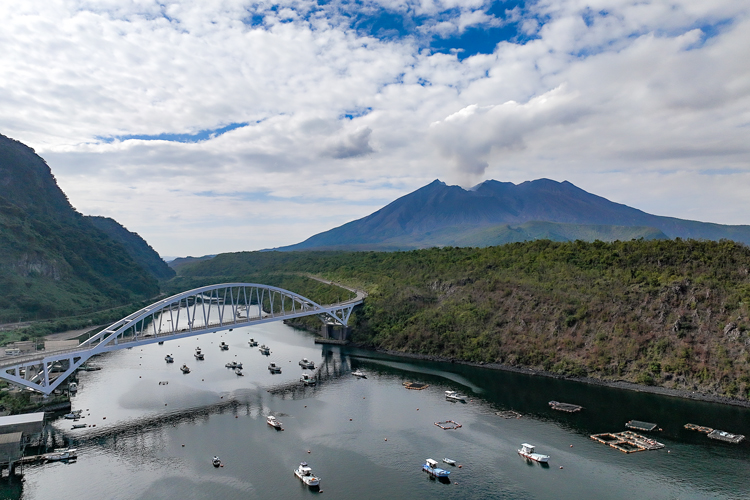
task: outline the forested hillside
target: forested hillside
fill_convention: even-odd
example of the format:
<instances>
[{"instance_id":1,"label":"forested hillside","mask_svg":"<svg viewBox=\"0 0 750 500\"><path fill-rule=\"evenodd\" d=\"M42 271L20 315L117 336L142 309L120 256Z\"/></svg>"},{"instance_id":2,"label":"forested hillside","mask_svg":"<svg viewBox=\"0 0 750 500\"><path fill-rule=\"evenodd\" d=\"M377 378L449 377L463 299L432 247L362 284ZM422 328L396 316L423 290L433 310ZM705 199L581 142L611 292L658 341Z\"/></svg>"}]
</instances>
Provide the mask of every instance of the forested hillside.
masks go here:
<instances>
[{"instance_id":1,"label":"forested hillside","mask_svg":"<svg viewBox=\"0 0 750 500\"><path fill-rule=\"evenodd\" d=\"M172 285L180 289L205 282L272 279L281 287L297 273L310 273L366 289L371 295L353 317L354 340L372 346L478 362L493 362L536 368L567 375L616 379L746 398L750 389L750 249L741 243L677 240L601 243L536 241L484 248L446 248L387 253L371 252L265 252L222 254L210 260L182 266ZM308 291L287 287L304 294Z\"/></svg>"}]
</instances>

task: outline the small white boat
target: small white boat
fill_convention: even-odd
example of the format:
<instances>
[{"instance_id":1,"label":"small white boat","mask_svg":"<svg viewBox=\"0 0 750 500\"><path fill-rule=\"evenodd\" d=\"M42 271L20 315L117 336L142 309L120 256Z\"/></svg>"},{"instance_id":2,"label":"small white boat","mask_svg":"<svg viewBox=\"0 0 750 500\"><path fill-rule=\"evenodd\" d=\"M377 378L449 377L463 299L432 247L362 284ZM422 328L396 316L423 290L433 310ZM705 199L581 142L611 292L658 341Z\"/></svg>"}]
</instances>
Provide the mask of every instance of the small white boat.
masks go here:
<instances>
[{"instance_id":1,"label":"small white boat","mask_svg":"<svg viewBox=\"0 0 750 500\"><path fill-rule=\"evenodd\" d=\"M446 392L445 390L445 396L447 400L457 402L463 402L465 403L467 399L466 396L461 395L456 391L447 390Z\"/></svg>"},{"instance_id":2,"label":"small white boat","mask_svg":"<svg viewBox=\"0 0 750 500\"><path fill-rule=\"evenodd\" d=\"M233 361L225 364L226 369L227 368L234 369L238 368L238 366L237 362Z\"/></svg>"},{"instance_id":3,"label":"small white boat","mask_svg":"<svg viewBox=\"0 0 750 500\"><path fill-rule=\"evenodd\" d=\"M258 342L251 338L248 342L248 343L250 347L254 347L258 346Z\"/></svg>"},{"instance_id":4,"label":"small white boat","mask_svg":"<svg viewBox=\"0 0 750 500\"><path fill-rule=\"evenodd\" d=\"M307 386L308 385L314 385L316 384L316 380L310 376L311 375L307 373L303 373L300 379L300 382Z\"/></svg>"},{"instance_id":5,"label":"small white boat","mask_svg":"<svg viewBox=\"0 0 750 500\"><path fill-rule=\"evenodd\" d=\"M71 428L72 430L76 429L85 428L87 427L87 424L73 424Z\"/></svg>"},{"instance_id":6,"label":"small white boat","mask_svg":"<svg viewBox=\"0 0 750 500\"><path fill-rule=\"evenodd\" d=\"M365 373L359 369L356 369L358 370L352 372L352 375L356 377L366 379L367 377Z\"/></svg>"},{"instance_id":7,"label":"small white boat","mask_svg":"<svg viewBox=\"0 0 750 500\"><path fill-rule=\"evenodd\" d=\"M435 460L428 458L425 462L422 467L423 471L427 472L432 476L436 478L447 478L451 472L437 467L438 463Z\"/></svg>"},{"instance_id":8,"label":"small white boat","mask_svg":"<svg viewBox=\"0 0 750 500\"><path fill-rule=\"evenodd\" d=\"M218 456L214 456L212 460L212 463L214 467L220 467L221 465L221 461Z\"/></svg>"},{"instance_id":9,"label":"small white boat","mask_svg":"<svg viewBox=\"0 0 750 500\"><path fill-rule=\"evenodd\" d=\"M74 459L77 457L77 449L67 449L41 455L42 458L49 461L56 461Z\"/></svg>"},{"instance_id":10,"label":"small white boat","mask_svg":"<svg viewBox=\"0 0 750 500\"><path fill-rule=\"evenodd\" d=\"M235 368L243 369L243 364L240 362L235 362Z\"/></svg>"},{"instance_id":11,"label":"small white boat","mask_svg":"<svg viewBox=\"0 0 750 500\"><path fill-rule=\"evenodd\" d=\"M77 392L78 387L76 382L70 382L68 388L69 392L72 394Z\"/></svg>"},{"instance_id":12,"label":"small white boat","mask_svg":"<svg viewBox=\"0 0 750 500\"><path fill-rule=\"evenodd\" d=\"M542 463L547 463L550 457L546 455L535 453L535 446L531 445L532 444L522 443L522 448L517 451L522 456L528 459Z\"/></svg>"},{"instance_id":13,"label":"small white boat","mask_svg":"<svg viewBox=\"0 0 750 500\"><path fill-rule=\"evenodd\" d=\"M190 373L190 368L185 364L184 363L180 369L185 374Z\"/></svg>"},{"instance_id":14,"label":"small white boat","mask_svg":"<svg viewBox=\"0 0 750 500\"><path fill-rule=\"evenodd\" d=\"M243 373L241 369L239 368L235 368L234 370L235 374L239 376L243 376Z\"/></svg>"},{"instance_id":15,"label":"small white boat","mask_svg":"<svg viewBox=\"0 0 750 500\"><path fill-rule=\"evenodd\" d=\"M443 462L449 465L454 466L456 465L456 461L448 458L443 458Z\"/></svg>"},{"instance_id":16,"label":"small white boat","mask_svg":"<svg viewBox=\"0 0 750 500\"><path fill-rule=\"evenodd\" d=\"M268 355L270 354L270 348L264 344L259 347L259 352L260 350L261 354Z\"/></svg>"},{"instance_id":17,"label":"small white boat","mask_svg":"<svg viewBox=\"0 0 750 500\"><path fill-rule=\"evenodd\" d=\"M303 357L301 361L299 361L299 365L303 368L308 369L314 369L315 365L313 361L308 360L308 359Z\"/></svg>"},{"instance_id":18,"label":"small white boat","mask_svg":"<svg viewBox=\"0 0 750 500\"><path fill-rule=\"evenodd\" d=\"M268 366L268 368L271 373L281 373L281 367L272 362Z\"/></svg>"},{"instance_id":19,"label":"small white boat","mask_svg":"<svg viewBox=\"0 0 750 500\"><path fill-rule=\"evenodd\" d=\"M165 359L166 363L172 363L174 362L174 358L169 354L167 355L166 355L164 359Z\"/></svg>"},{"instance_id":20,"label":"small white boat","mask_svg":"<svg viewBox=\"0 0 750 500\"><path fill-rule=\"evenodd\" d=\"M279 429L281 429L282 423L276 419L274 415L269 415L267 418L267 424L270 425L278 430Z\"/></svg>"},{"instance_id":21,"label":"small white boat","mask_svg":"<svg viewBox=\"0 0 750 500\"><path fill-rule=\"evenodd\" d=\"M301 462L298 468L293 473L306 485L312 487L319 486L320 482L320 478L314 475L311 468L306 462Z\"/></svg>"},{"instance_id":22,"label":"small white boat","mask_svg":"<svg viewBox=\"0 0 750 500\"><path fill-rule=\"evenodd\" d=\"M227 350L229 349L229 345L222 341L219 345L220 350Z\"/></svg>"},{"instance_id":23,"label":"small white boat","mask_svg":"<svg viewBox=\"0 0 750 500\"><path fill-rule=\"evenodd\" d=\"M197 360L204 360L204 355L202 352L198 351L194 354L194 356L196 359Z\"/></svg>"},{"instance_id":24,"label":"small white boat","mask_svg":"<svg viewBox=\"0 0 750 500\"><path fill-rule=\"evenodd\" d=\"M81 418L82 410L76 410L66 414L64 416L65 419L77 420Z\"/></svg>"}]
</instances>

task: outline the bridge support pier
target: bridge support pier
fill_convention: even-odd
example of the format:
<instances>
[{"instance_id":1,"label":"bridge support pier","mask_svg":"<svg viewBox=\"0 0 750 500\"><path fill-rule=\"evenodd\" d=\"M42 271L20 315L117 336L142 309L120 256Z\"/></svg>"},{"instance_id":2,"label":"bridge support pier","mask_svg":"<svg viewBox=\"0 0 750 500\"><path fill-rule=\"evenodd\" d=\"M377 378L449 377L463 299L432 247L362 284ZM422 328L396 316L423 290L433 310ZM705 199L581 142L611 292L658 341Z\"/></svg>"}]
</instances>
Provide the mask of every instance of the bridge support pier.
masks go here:
<instances>
[{"instance_id":1,"label":"bridge support pier","mask_svg":"<svg viewBox=\"0 0 750 500\"><path fill-rule=\"evenodd\" d=\"M332 323L324 323L321 327L321 331L320 333L323 338L327 339L344 340L348 340L351 333L351 327Z\"/></svg>"}]
</instances>

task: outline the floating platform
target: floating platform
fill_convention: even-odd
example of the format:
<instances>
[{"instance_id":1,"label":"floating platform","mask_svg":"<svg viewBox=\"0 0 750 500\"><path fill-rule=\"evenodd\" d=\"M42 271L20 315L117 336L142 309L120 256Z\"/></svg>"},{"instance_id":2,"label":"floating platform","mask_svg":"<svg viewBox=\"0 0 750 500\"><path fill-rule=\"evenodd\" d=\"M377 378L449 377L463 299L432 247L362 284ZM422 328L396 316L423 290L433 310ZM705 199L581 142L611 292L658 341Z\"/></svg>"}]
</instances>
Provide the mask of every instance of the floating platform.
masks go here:
<instances>
[{"instance_id":1,"label":"floating platform","mask_svg":"<svg viewBox=\"0 0 750 500\"><path fill-rule=\"evenodd\" d=\"M695 424L689 423L688 423L684 425L685 429L699 432L707 434L709 434L714 431L714 429L709 427L701 426Z\"/></svg>"},{"instance_id":2,"label":"floating platform","mask_svg":"<svg viewBox=\"0 0 750 500\"><path fill-rule=\"evenodd\" d=\"M590 437L596 441L614 448L625 453L632 453L642 451L663 449L665 445L647 437L635 433L631 431L625 431L614 433L606 433L591 435Z\"/></svg>"},{"instance_id":3,"label":"floating platform","mask_svg":"<svg viewBox=\"0 0 750 500\"><path fill-rule=\"evenodd\" d=\"M635 420L631 420L625 424L626 428L644 431L652 431L657 428L657 424L653 423Z\"/></svg>"},{"instance_id":4,"label":"floating platform","mask_svg":"<svg viewBox=\"0 0 750 500\"><path fill-rule=\"evenodd\" d=\"M462 427L463 426L459 423L455 421L451 420L445 420L447 421L436 422L433 424L444 430L452 430L457 429Z\"/></svg>"},{"instance_id":5,"label":"floating platform","mask_svg":"<svg viewBox=\"0 0 750 500\"><path fill-rule=\"evenodd\" d=\"M507 419L515 418L517 419L522 417L522 414L513 410L506 410L504 411L500 411L496 412L496 415L500 416Z\"/></svg>"},{"instance_id":6,"label":"floating platform","mask_svg":"<svg viewBox=\"0 0 750 500\"><path fill-rule=\"evenodd\" d=\"M427 388L430 385L428 384L413 382L404 382L403 385L406 389L418 390L422 390Z\"/></svg>"},{"instance_id":7,"label":"floating platform","mask_svg":"<svg viewBox=\"0 0 750 500\"><path fill-rule=\"evenodd\" d=\"M744 440L745 436L743 435L737 435L715 429L712 432L708 433L708 438L722 441L730 443L737 444Z\"/></svg>"},{"instance_id":8,"label":"floating platform","mask_svg":"<svg viewBox=\"0 0 750 500\"><path fill-rule=\"evenodd\" d=\"M582 406L573 404L554 401L549 401L549 405L552 409L566 412L573 413L581 411L583 408Z\"/></svg>"}]
</instances>

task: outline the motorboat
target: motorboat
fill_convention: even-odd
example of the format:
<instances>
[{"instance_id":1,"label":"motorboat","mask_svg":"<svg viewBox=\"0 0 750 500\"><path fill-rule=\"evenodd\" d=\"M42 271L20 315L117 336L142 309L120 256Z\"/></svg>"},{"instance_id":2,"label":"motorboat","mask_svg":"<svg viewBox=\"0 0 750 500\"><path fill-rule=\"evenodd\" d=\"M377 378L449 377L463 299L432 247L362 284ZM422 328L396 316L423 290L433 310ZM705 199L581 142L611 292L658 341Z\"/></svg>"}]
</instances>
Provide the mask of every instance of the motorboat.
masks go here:
<instances>
[{"instance_id":1,"label":"motorboat","mask_svg":"<svg viewBox=\"0 0 750 500\"><path fill-rule=\"evenodd\" d=\"M269 415L267 418L267 424L272 426L273 427L278 430L281 429L282 423L276 419L274 415Z\"/></svg>"},{"instance_id":2,"label":"motorboat","mask_svg":"<svg viewBox=\"0 0 750 500\"><path fill-rule=\"evenodd\" d=\"M234 369L238 368L238 363L234 361L224 364L226 368Z\"/></svg>"},{"instance_id":3,"label":"motorboat","mask_svg":"<svg viewBox=\"0 0 750 500\"><path fill-rule=\"evenodd\" d=\"M185 374L190 373L190 368L185 364L184 363L180 369Z\"/></svg>"},{"instance_id":4,"label":"motorboat","mask_svg":"<svg viewBox=\"0 0 750 500\"><path fill-rule=\"evenodd\" d=\"M200 351L201 353L201 349L200 347L196 347L195 350L195 351L199 353Z\"/></svg>"},{"instance_id":5,"label":"motorboat","mask_svg":"<svg viewBox=\"0 0 750 500\"><path fill-rule=\"evenodd\" d=\"M316 384L316 380L309 375L311 374L305 373L304 372L300 378L300 382L307 386L308 385L314 385Z\"/></svg>"},{"instance_id":6,"label":"motorboat","mask_svg":"<svg viewBox=\"0 0 750 500\"><path fill-rule=\"evenodd\" d=\"M438 463L437 461L429 458L428 457L422 467L423 471L429 473L432 477L439 478L447 478L451 472L438 467L437 468Z\"/></svg>"},{"instance_id":7,"label":"motorboat","mask_svg":"<svg viewBox=\"0 0 750 500\"><path fill-rule=\"evenodd\" d=\"M308 359L303 357L301 361L299 361L299 365L303 368L308 369L314 369L315 365L313 361L308 360Z\"/></svg>"},{"instance_id":8,"label":"motorboat","mask_svg":"<svg viewBox=\"0 0 750 500\"><path fill-rule=\"evenodd\" d=\"M456 461L448 458L443 458L443 462L449 465L454 466L456 465Z\"/></svg>"},{"instance_id":9,"label":"motorboat","mask_svg":"<svg viewBox=\"0 0 750 500\"><path fill-rule=\"evenodd\" d=\"M467 398L466 397L466 396L461 395L456 391L449 390L445 391L445 396L447 400L457 402L461 402L465 403Z\"/></svg>"},{"instance_id":10,"label":"motorboat","mask_svg":"<svg viewBox=\"0 0 750 500\"><path fill-rule=\"evenodd\" d=\"M56 461L73 459L77 458L77 449L73 448L62 450L49 453L42 455L42 459L50 461Z\"/></svg>"},{"instance_id":11,"label":"motorboat","mask_svg":"<svg viewBox=\"0 0 750 500\"><path fill-rule=\"evenodd\" d=\"M264 355L270 355L270 348L264 344L259 347L259 351Z\"/></svg>"},{"instance_id":12,"label":"motorboat","mask_svg":"<svg viewBox=\"0 0 750 500\"><path fill-rule=\"evenodd\" d=\"M163 345L164 343L164 341L160 341L159 340L158 345Z\"/></svg>"},{"instance_id":13,"label":"motorboat","mask_svg":"<svg viewBox=\"0 0 750 500\"><path fill-rule=\"evenodd\" d=\"M235 368L234 370L235 374L239 376L243 376L243 373L241 369L239 368Z\"/></svg>"},{"instance_id":14,"label":"motorboat","mask_svg":"<svg viewBox=\"0 0 750 500\"><path fill-rule=\"evenodd\" d=\"M222 341L219 345L220 350L227 350L229 349L229 345Z\"/></svg>"},{"instance_id":15,"label":"motorboat","mask_svg":"<svg viewBox=\"0 0 750 500\"><path fill-rule=\"evenodd\" d=\"M68 391L72 394L77 392L78 386L76 382L70 382L68 387Z\"/></svg>"},{"instance_id":16,"label":"motorboat","mask_svg":"<svg viewBox=\"0 0 750 500\"><path fill-rule=\"evenodd\" d=\"M517 451L522 456L528 459L542 463L547 463L550 457L546 455L535 453L535 446L527 443L522 443L522 448Z\"/></svg>"},{"instance_id":17,"label":"motorboat","mask_svg":"<svg viewBox=\"0 0 750 500\"><path fill-rule=\"evenodd\" d=\"M353 377L354 376L360 378L366 379L367 377L365 373L359 369L358 369L352 372Z\"/></svg>"},{"instance_id":18,"label":"motorboat","mask_svg":"<svg viewBox=\"0 0 750 500\"><path fill-rule=\"evenodd\" d=\"M306 485L312 487L319 486L320 482L320 478L314 475L311 468L306 462L301 462L298 468L293 473Z\"/></svg>"},{"instance_id":19,"label":"motorboat","mask_svg":"<svg viewBox=\"0 0 750 500\"><path fill-rule=\"evenodd\" d=\"M281 367L272 362L268 366L268 368L271 373L281 373Z\"/></svg>"},{"instance_id":20,"label":"motorboat","mask_svg":"<svg viewBox=\"0 0 750 500\"><path fill-rule=\"evenodd\" d=\"M258 346L258 342L251 338L248 342L248 343L250 347L254 347Z\"/></svg>"},{"instance_id":21,"label":"motorboat","mask_svg":"<svg viewBox=\"0 0 750 500\"><path fill-rule=\"evenodd\" d=\"M197 360L204 360L204 355L201 351L197 351L194 355L194 356L196 359Z\"/></svg>"},{"instance_id":22,"label":"motorboat","mask_svg":"<svg viewBox=\"0 0 750 500\"><path fill-rule=\"evenodd\" d=\"M164 359L165 359L166 363L172 363L174 362L174 358L169 354L167 355L166 355Z\"/></svg>"},{"instance_id":23,"label":"motorboat","mask_svg":"<svg viewBox=\"0 0 750 500\"><path fill-rule=\"evenodd\" d=\"M85 428L87 427L87 424L73 424L71 428L72 430L76 429Z\"/></svg>"},{"instance_id":24,"label":"motorboat","mask_svg":"<svg viewBox=\"0 0 750 500\"><path fill-rule=\"evenodd\" d=\"M82 410L76 410L69 413L68 413L63 416L66 419L77 420L81 418Z\"/></svg>"},{"instance_id":25,"label":"motorboat","mask_svg":"<svg viewBox=\"0 0 750 500\"><path fill-rule=\"evenodd\" d=\"M212 462L213 466L218 468L218 467L222 466L221 461L218 456L214 456L212 460Z\"/></svg>"},{"instance_id":26,"label":"motorboat","mask_svg":"<svg viewBox=\"0 0 750 500\"><path fill-rule=\"evenodd\" d=\"M235 368L243 369L243 364L240 362L235 362Z\"/></svg>"}]
</instances>

